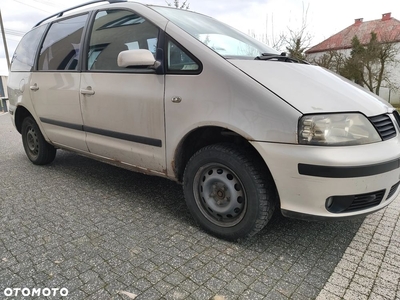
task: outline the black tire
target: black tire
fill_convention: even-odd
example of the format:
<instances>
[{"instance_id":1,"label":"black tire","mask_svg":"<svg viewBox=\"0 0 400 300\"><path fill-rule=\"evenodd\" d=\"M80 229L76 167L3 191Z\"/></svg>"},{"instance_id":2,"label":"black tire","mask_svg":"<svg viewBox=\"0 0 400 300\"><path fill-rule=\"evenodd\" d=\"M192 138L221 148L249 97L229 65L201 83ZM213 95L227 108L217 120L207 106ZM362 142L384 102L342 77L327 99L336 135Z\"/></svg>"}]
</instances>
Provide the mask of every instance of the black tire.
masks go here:
<instances>
[{"instance_id":1,"label":"black tire","mask_svg":"<svg viewBox=\"0 0 400 300\"><path fill-rule=\"evenodd\" d=\"M31 162L36 165L43 165L51 163L54 159L56 155L56 148L48 143L47 143L42 134L35 120L31 117L27 117L23 120L21 133L22 135L22 140L23 144L26 154Z\"/></svg>"},{"instance_id":2,"label":"black tire","mask_svg":"<svg viewBox=\"0 0 400 300\"><path fill-rule=\"evenodd\" d=\"M193 155L185 169L183 181L183 187L187 206L192 215L202 228L218 237L229 240L235 240L252 236L263 228L271 218L275 209L277 197L276 189L268 170L262 162L251 159L252 153L230 144L215 144L203 148Z\"/></svg>"}]
</instances>

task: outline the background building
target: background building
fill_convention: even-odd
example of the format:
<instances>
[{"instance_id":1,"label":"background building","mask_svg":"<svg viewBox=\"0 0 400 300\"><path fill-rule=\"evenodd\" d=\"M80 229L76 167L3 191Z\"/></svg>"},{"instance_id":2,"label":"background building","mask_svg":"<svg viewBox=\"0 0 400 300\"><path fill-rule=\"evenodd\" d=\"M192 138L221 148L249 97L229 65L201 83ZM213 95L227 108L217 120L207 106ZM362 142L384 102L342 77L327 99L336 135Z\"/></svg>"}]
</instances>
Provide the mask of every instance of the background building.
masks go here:
<instances>
[{"instance_id":1,"label":"background building","mask_svg":"<svg viewBox=\"0 0 400 300\"><path fill-rule=\"evenodd\" d=\"M384 13L381 19L364 22L362 18L356 19L353 24L306 51L308 61L318 61L326 54L334 52L339 54L344 58L348 58L351 54L353 37L357 36L362 45L366 45L371 39L371 32L377 33L377 40L382 43L389 43L393 44L396 52L396 62L390 63L385 67L391 85L388 81L383 81L379 94L383 98L393 104L400 104L400 25L400 21L392 17L390 13Z\"/></svg>"}]
</instances>

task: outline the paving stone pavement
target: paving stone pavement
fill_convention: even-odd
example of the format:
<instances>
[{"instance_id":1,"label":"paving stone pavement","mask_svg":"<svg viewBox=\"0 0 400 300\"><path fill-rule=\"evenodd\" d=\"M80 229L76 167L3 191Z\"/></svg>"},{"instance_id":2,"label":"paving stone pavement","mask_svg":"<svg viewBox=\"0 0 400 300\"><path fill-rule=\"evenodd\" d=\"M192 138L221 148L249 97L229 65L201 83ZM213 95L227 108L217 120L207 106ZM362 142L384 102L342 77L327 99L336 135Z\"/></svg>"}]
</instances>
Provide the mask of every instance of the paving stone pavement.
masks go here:
<instances>
[{"instance_id":1,"label":"paving stone pavement","mask_svg":"<svg viewBox=\"0 0 400 300\"><path fill-rule=\"evenodd\" d=\"M399 219L400 213L400 198L398 197L390 206L385 209L368 216L361 226L323 289L317 298L318 300L331 299L400 299L400 223Z\"/></svg>"},{"instance_id":2,"label":"paving stone pavement","mask_svg":"<svg viewBox=\"0 0 400 300\"><path fill-rule=\"evenodd\" d=\"M399 299L399 289L399 218L400 207L399 198L387 209L365 218L338 222L308 222L288 219L278 216L258 235L248 240L232 243L217 239L205 233L195 225L185 206L181 186L168 180L134 173L63 151L58 151L56 160L48 166L34 166L26 159L20 136L12 126L8 114L0 116L0 299L32 299L36 297L6 296L5 289L30 288L68 288L68 297L50 296L45 299L132 299L135 294L137 299L283 299Z\"/></svg>"}]
</instances>

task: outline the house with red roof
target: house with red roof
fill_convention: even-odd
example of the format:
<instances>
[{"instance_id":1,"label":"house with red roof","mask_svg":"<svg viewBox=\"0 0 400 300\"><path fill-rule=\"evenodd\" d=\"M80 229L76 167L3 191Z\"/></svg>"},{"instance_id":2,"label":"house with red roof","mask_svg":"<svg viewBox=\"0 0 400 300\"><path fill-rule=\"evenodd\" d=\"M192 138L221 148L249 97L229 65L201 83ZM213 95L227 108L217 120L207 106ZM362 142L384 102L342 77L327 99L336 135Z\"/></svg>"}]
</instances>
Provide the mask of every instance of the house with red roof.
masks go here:
<instances>
[{"instance_id":1,"label":"house with red roof","mask_svg":"<svg viewBox=\"0 0 400 300\"><path fill-rule=\"evenodd\" d=\"M325 54L332 51L335 51L347 57L350 56L352 45L352 39L356 35L362 44L365 45L370 41L372 31L377 34L377 41L384 43L394 43L397 50L397 59L400 63L400 21L392 17L390 13L383 14L381 19L369 21L363 21L363 18L355 19L354 23L346 28L318 44L312 47L306 51L308 61L316 61ZM400 87L400 64L393 63L387 67L387 72L393 85L389 85L383 82L380 93L380 96L391 103L400 104L400 91L394 87Z\"/></svg>"}]
</instances>

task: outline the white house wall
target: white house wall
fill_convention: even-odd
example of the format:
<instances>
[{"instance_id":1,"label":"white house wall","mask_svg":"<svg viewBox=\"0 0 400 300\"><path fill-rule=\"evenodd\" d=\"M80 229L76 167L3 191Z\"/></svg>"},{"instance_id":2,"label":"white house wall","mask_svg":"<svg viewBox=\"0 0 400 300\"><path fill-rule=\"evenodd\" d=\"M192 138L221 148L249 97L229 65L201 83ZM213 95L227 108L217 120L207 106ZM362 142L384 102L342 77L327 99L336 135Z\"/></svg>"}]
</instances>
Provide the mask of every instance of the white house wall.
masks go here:
<instances>
[{"instance_id":1,"label":"white house wall","mask_svg":"<svg viewBox=\"0 0 400 300\"><path fill-rule=\"evenodd\" d=\"M397 51L397 55L396 57L397 63L389 65L388 69L387 70L390 75L390 79L393 84L398 88L397 90L393 89L389 89L388 87L384 88L380 94L381 97L393 104L397 104L400 105L400 43L397 43L396 46Z\"/></svg>"}]
</instances>

